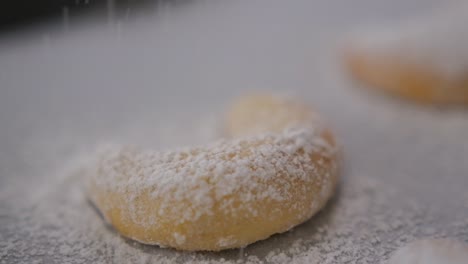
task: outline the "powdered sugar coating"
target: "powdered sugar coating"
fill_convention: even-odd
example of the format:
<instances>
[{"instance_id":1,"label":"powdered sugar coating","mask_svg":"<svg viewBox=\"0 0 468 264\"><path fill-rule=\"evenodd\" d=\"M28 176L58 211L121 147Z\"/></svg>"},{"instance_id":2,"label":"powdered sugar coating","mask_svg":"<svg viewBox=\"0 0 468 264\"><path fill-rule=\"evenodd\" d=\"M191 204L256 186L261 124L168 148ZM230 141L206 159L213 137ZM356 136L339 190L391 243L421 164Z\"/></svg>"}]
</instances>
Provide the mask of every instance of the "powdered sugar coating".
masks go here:
<instances>
[{"instance_id":1,"label":"powdered sugar coating","mask_svg":"<svg viewBox=\"0 0 468 264\"><path fill-rule=\"evenodd\" d=\"M306 172L313 171L318 175L319 169L314 164L307 161L308 156L294 154L301 148L307 153L323 149L329 151L330 158L333 153L332 148L311 131L307 129L291 129L284 134L269 134L230 141L224 140L205 147L183 149L178 151L158 152L149 150L143 151L133 146L106 145L100 147L98 157L98 166L92 183L104 190L127 194L129 202L138 198L139 194L150 186L158 186L151 189L151 196L164 201L182 201L190 199L193 205L202 210L192 211L185 209L182 218L173 219L179 222L198 219L201 214L210 214L214 203L213 199L219 200L226 196L236 194L242 187L247 189L240 198L244 202L266 198L277 201L281 201L291 198L270 186L260 186L252 181L251 175L266 180L276 177L278 168L284 168L284 173L290 176L307 182L311 179ZM173 214L181 208L166 208L164 202L157 215ZM226 210L231 210L229 200L221 206ZM329 190L331 183L324 180L324 190ZM328 192L324 191L320 194L324 200ZM209 193L214 189L214 197ZM316 140L307 140L317 136ZM248 156L244 156L246 152L251 152ZM323 164L323 159L319 159L319 163ZM143 224L158 224L155 222ZM207 182L214 184L214 188ZM254 144L256 148L250 148ZM308 168L301 167L302 164Z\"/></svg>"},{"instance_id":2,"label":"powdered sugar coating","mask_svg":"<svg viewBox=\"0 0 468 264\"><path fill-rule=\"evenodd\" d=\"M118 229L137 228L139 234L120 230L124 235L145 243L167 245L185 249L220 249L244 246L256 240L265 238L275 233L285 231L309 218L322 207L331 195L335 186L338 167L337 160L337 149L327 129L319 122L304 122L300 126L295 117L297 112L291 111L290 116L294 122L282 123L287 126L280 132L266 132L230 140L221 140L210 145L163 152L143 150L133 146L107 145L100 148L95 165L89 173L90 177L89 189L91 199L103 213L105 218ZM238 226L246 225L245 230L253 229L269 218L278 219L279 224L265 227L258 236L243 238ZM208 241L216 241L214 246L192 246L194 240L198 240L202 238ZM277 102L281 103L281 107L288 108L291 102L284 104L280 99L267 97L273 102L274 109L278 107ZM165 239L158 238L160 233L157 229L167 230L169 238ZM213 224L224 230L219 234L207 229L214 229ZM272 124L278 129L278 122L265 122L264 130ZM274 115L267 120L275 119Z\"/></svg>"}]
</instances>

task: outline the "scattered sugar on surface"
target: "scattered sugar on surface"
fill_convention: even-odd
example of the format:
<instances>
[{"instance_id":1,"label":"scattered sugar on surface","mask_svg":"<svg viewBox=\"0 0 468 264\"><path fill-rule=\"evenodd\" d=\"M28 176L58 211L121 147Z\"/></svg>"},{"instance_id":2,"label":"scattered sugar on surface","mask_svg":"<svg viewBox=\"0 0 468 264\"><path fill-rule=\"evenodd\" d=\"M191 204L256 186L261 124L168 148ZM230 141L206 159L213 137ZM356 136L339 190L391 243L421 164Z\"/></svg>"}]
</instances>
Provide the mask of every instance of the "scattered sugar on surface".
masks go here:
<instances>
[{"instance_id":1,"label":"scattered sugar on surface","mask_svg":"<svg viewBox=\"0 0 468 264\"><path fill-rule=\"evenodd\" d=\"M254 244L248 247L239 255L237 250L231 250L218 253L185 253L153 246L147 246L124 239L101 221L97 212L86 199L81 183L83 172L78 169L73 172L69 172L66 178L51 185L48 193L33 206L21 209L18 213L21 217L15 222L0 226L2 236L0 263L7 263L39 260L51 263L122 263L253 263L347 263L376 263L389 257L389 252L419 237L433 237L460 236L466 240L467 234L461 234L459 230L468 230L468 219L456 219L449 225L438 225L436 219L430 214L430 209L401 197L397 190L368 177L357 177L352 180L343 182L338 194L318 216L291 231ZM185 239L179 235L176 239ZM431 222L431 228L427 227Z\"/></svg>"},{"instance_id":2,"label":"scattered sugar on surface","mask_svg":"<svg viewBox=\"0 0 468 264\"><path fill-rule=\"evenodd\" d=\"M355 166L351 168L344 167L339 190L337 194L320 213L307 222L290 231L253 244L242 250L230 250L217 253L187 253L151 246L147 246L122 238L101 220L99 214L88 201L83 186L82 162L88 158L79 156L75 159L65 156L71 162L62 164L63 169L47 169L49 185L27 185L23 197L39 192L33 199L27 199L28 203L15 203L9 198L13 206L2 208L0 216L0 263L162 263L230 263L370 263L378 263L389 258L394 250L416 239L428 237L454 237L464 241L468 241L468 221L466 210L450 208L451 214L440 216L438 207L412 201L410 193L401 192L392 185L385 184L374 177L361 175L363 169ZM138 130L127 132L129 138L145 141L155 139L154 135L169 148L173 142L191 142L184 134L172 133L159 134L153 128L135 124ZM216 119L209 122L178 123L183 128L179 131L190 131L183 126L191 127L201 123L212 128L218 123ZM58 153L57 160L64 161L65 157L62 153ZM201 137L207 137L204 133L213 129L204 128ZM41 160L35 167L40 168L45 161ZM220 243L229 243L229 237ZM169 123L166 127L178 127ZM140 133L148 133L146 137Z\"/></svg>"}]
</instances>

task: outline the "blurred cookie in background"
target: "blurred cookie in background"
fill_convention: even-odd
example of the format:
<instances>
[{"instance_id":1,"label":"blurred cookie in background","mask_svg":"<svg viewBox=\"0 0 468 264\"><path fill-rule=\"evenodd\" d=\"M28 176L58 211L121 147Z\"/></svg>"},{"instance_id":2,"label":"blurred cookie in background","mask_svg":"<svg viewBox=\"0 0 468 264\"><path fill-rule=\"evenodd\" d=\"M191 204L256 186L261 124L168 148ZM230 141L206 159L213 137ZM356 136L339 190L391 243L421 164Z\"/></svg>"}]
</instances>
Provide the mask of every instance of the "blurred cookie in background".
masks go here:
<instances>
[{"instance_id":1,"label":"blurred cookie in background","mask_svg":"<svg viewBox=\"0 0 468 264\"><path fill-rule=\"evenodd\" d=\"M345 45L343 60L346 68L353 78L369 87L386 92L390 94L422 103L445 104L468 104L468 26L468 5L462 5L438 12L437 14L413 20L386 28L378 28L355 35Z\"/></svg>"}]
</instances>

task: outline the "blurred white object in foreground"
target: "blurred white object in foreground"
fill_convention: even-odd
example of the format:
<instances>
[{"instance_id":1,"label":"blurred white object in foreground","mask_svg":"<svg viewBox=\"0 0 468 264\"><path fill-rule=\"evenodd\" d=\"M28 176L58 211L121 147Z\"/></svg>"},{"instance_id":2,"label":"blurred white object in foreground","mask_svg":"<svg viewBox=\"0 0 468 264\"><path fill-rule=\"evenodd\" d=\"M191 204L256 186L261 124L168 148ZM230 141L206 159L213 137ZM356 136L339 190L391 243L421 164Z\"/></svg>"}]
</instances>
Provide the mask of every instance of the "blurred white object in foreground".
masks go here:
<instances>
[{"instance_id":1,"label":"blurred white object in foreground","mask_svg":"<svg viewBox=\"0 0 468 264\"><path fill-rule=\"evenodd\" d=\"M459 241L448 239L423 239L411 243L397 250L395 254L390 259L389 264L468 264L468 244Z\"/></svg>"}]
</instances>

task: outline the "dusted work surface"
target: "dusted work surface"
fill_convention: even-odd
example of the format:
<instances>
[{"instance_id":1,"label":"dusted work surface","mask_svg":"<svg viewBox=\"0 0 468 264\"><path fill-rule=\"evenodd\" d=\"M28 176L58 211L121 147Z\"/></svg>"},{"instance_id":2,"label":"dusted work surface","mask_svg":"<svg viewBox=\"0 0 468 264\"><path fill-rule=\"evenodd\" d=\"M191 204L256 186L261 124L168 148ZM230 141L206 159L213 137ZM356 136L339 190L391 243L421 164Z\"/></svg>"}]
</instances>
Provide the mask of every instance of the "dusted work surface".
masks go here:
<instances>
[{"instance_id":1,"label":"dusted work surface","mask_svg":"<svg viewBox=\"0 0 468 264\"><path fill-rule=\"evenodd\" d=\"M342 36L350 29L371 23L389 21L436 7L427 1L352 1L327 1L296 1L281 1L198 1L178 7L159 9L154 16L137 16L110 24L83 20L68 28L43 26L32 32L3 36L0 51L0 263L87 263L93 261L109 263L209 262L336 263L377 263L388 258L397 247L420 237L455 237L468 242L468 165L466 161L468 154L468 111L464 109L437 109L409 104L356 89L338 65L337 47ZM113 141L133 143L157 149L199 144L211 141L221 135L222 112L232 98L254 90L265 90L294 95L314 105L334 128L344 148L344 165L338 194L318 216L291 231L254 244L244 249L213 253L185 253L138 244L124 239L104 224L86 199L80 167L81 161L97 143Z\"/></svg>"}]
</instances>

